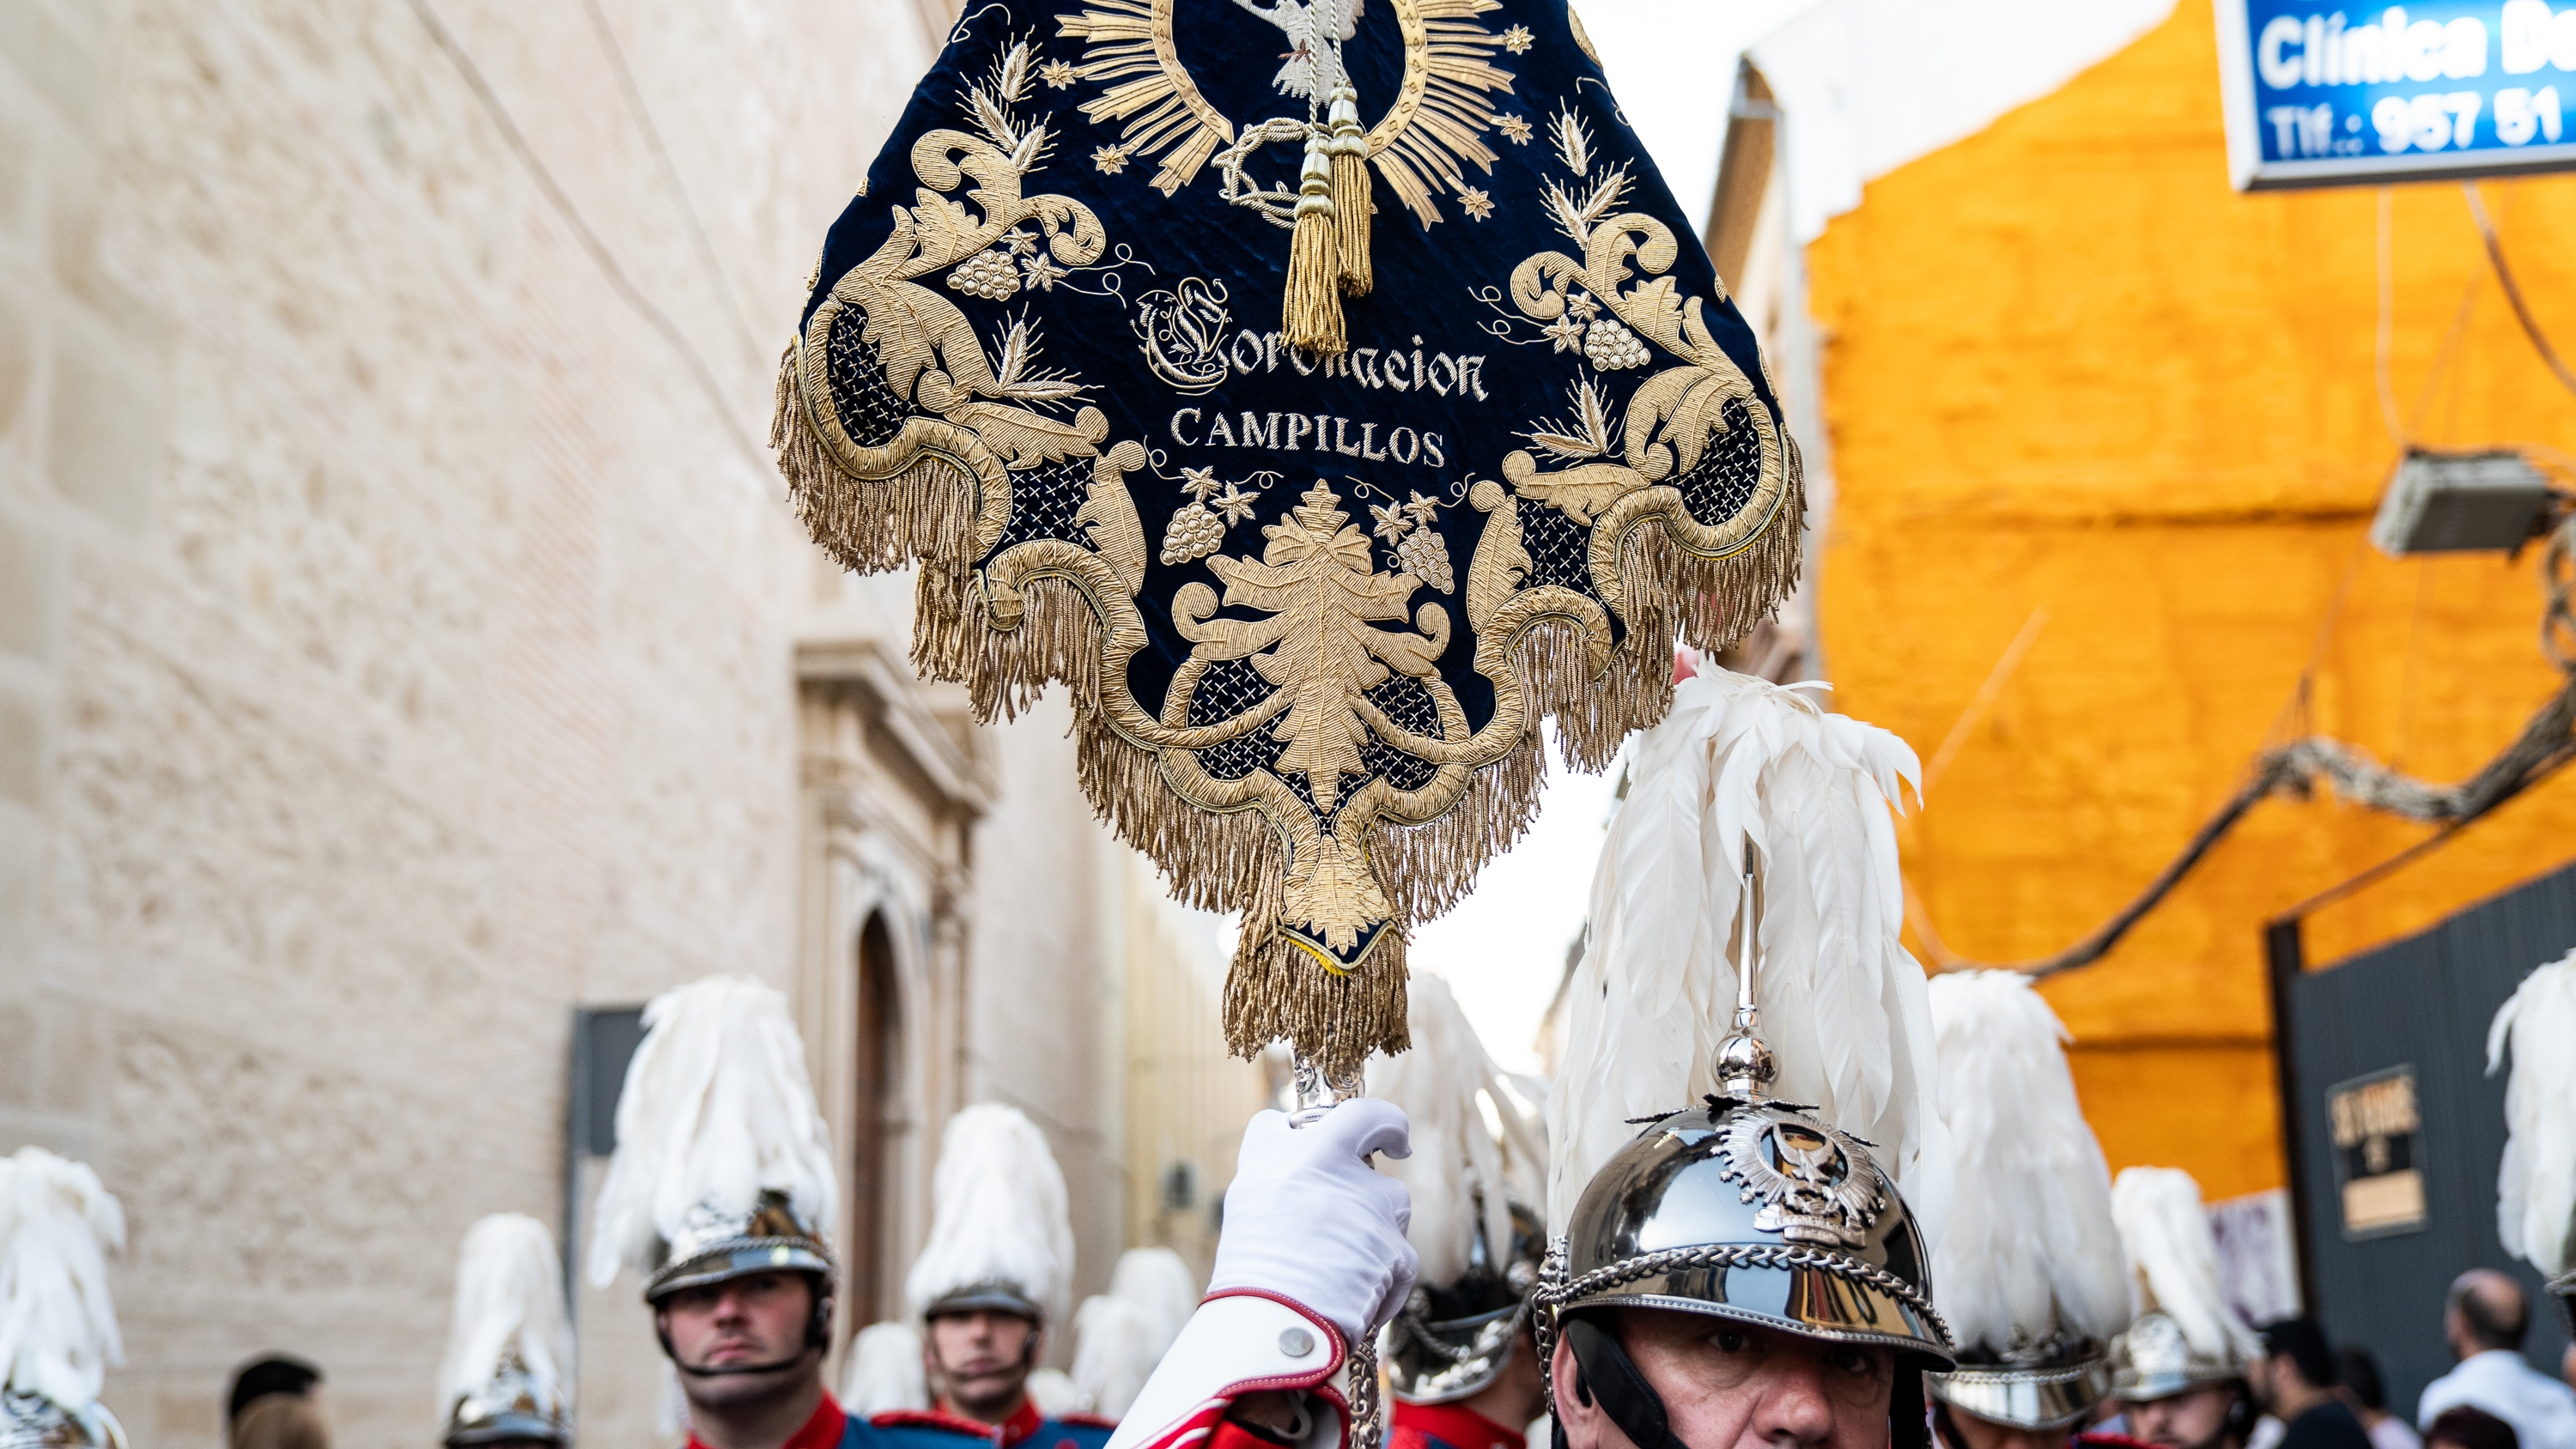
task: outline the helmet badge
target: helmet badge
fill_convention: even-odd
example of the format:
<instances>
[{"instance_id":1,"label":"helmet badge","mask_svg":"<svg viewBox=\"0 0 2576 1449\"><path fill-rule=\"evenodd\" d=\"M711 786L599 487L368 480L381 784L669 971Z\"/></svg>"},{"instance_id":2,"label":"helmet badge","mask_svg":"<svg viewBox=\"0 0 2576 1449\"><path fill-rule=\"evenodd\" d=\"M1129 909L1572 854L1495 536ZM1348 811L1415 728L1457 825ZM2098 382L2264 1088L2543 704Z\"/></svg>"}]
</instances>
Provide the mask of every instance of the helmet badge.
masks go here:
<instances>
[{"instance_id":1,"label":"helmet badge","mask_svg":"<svg viewBox=\"0 0 2576 1449\"><path fill-rule=\"evenodd\" d=\"M1788 1241L1852 1249L1863 1247L1887 1200L1882 1179L1874 1161L1841 1133L1819 1123L1767 1113L1741 1112L1728 1122L1722 1149L1725 1162L1720 1177L1738 1184L1742 1203L1761 1202L1753 1223L1758 1230L1777 1231Z\"/></svg>"}]
</instances>

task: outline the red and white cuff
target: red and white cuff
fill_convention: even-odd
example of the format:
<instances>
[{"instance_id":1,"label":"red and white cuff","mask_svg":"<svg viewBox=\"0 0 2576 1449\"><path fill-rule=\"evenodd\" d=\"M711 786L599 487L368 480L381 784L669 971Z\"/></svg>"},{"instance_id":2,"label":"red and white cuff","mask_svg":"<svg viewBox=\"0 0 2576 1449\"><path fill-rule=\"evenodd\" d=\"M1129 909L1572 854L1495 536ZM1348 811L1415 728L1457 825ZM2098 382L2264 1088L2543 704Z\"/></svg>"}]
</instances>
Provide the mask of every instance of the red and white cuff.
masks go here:
<instances>
[{"instance_id":1,"label":"red and white cuff","mask_svg":"<svg viewBox=\"0 0 2576 1449\"><path fill-rule=\"evenodd\" d=\"M1267 1441L1223 1420L1236 1397L1262 1391L1303 1392L1309 1411L1293 1449L1340 1449L1348 1435L1349 1410L1338 1380L1348 1360L1341 1335L1328 1321L1289 1299L1255 1289L1230 1289L1210 1296L1198 1308L1120 1422L1105 1449L1265 1449Z\"/></svg>"}]
</instances>

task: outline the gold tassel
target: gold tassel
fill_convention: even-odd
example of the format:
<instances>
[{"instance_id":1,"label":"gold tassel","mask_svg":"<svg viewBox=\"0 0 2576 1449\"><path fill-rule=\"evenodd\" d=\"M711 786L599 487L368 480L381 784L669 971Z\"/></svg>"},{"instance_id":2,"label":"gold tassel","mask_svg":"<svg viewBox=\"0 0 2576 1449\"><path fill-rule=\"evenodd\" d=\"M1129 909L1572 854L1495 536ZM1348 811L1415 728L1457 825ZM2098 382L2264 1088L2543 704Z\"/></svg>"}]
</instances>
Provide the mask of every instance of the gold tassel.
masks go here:
<instances>
[{"instance_id":1,"label":"gold tassel","mask_svg":"<svg viewBox=\"0 0 2576 1449\"><path fill-rule=\"evenodd\" d=\"M1331 136L1325 148L1331 159L1331 193L1337 234L1340 291L1351 297L1366 296L1373 290L1371 239L1373 204L1367 140L1359 124L1355 90L1346 83L1334 92L1329 115Z\"/></svg>"},{"instance_id":2,"label":"gold tassel","mask_svg":"<svg viewBox=\"0 0 2576 1449\"><path fill-rule=\"evenodd\" d=\"M1324 356L1340 355L1347 347L1340 303L1330 158L1326 154L1324 137L1309 138L1302 170L1283 305L1283 334L1289 344L1303 351Z\"/></svg>"}]
</instances>

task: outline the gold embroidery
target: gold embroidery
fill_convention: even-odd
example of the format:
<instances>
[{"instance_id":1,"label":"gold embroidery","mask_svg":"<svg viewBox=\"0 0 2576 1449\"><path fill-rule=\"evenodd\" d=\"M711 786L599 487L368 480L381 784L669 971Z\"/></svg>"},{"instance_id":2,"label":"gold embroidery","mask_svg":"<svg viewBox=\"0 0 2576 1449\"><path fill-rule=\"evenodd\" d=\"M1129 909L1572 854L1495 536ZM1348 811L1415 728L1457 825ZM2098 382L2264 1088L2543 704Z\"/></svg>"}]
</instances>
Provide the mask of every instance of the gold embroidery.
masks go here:
<instances>
[{"instance_id":1,"label":"gold embroidery","mask_svg":"<svg viewBox=\"0 0 2576 1449\"><path fill-rule=\"evenodd\" d=\"M1171 624L1191 644L1154 715L1129 690L1128 665L1149 643L1139 597L1152 546L1126 479L1150 462L1140 441L1115 441L1078 378L1041 366L1041 339L1026 319L984 338L943 291L1000 300L1097 262L1108 241L1094 214L1068 197L1024 194L1057 141L1048 120L1017 115L1032 80L1057 81L1021 43L960 98L969 129L928 132L911 149L919 190L878 251L835 282L783 364L775 437L797 506L818 540L854 569L920 562L914 660L927 676L965 681L978 718L1019 710L1050 680L1072 689L1083 788L1123 835L1167 867L1185 900L1245 914L1224 1012L1230 1045L1247 1053L1282 1035L1341 1070L1373 1049L1403 1049L1405 932L1451 905L1535 809L1540 720L1553 716L1577 765L1605 767L1626 732L1660 717L1670 700L1670 638L1720 646L1769 609L1796 576L1799 490L1796 450L1669 274L1681 243L1653 217L1621 211L1628 171L1599 165L1583 119L1562 108L1547 129L1566 172L1532 198L1574 245L1529 256L1510 275L1509 301L1572 365L1571 417L1529 424L1529 443L1465 494L1485 523L1459 578L1437 522L1445 498L1376 494L1364 530L1330 483L1316 482L1268 528L1259 557L1226 555L1226 531L1259 515L1267 474L1231 482L1194 467L1160 536L1165 565L1201 560L1224 590L1186 583L1169 603ZM1492 196L1457 184L1487 122L1525 144L1529 119L1456 110L1487 64L1500 41L1473 22L1494 0L1393 0L1406 33L1408 82L1371 141L1374 163L1427 225L1431 190L1451 188L1474 217ZM1080 78L1113 81L1092 119L1125 119L1127 132L1090 158L1100 172L1157 155L1174 191L1208 158L1193 136L1234 133L1154 50L1152 25L1171 0L1095 0ZM832 394L831 349L854 333L910 415L874 446L849 436ZM1070 533L1002 547L1020 475L1073 461L1087 465ZM1690 477L1739 424L1759 447L1753 498L1703 525L1682 502ZM1533 582L1526 509L1551 509L1587 528L1584 589ZM1455 596L1476 636L1471 667L1492 687L1492 713L1478 730L1438 668L1454 628L1445 602L1410 603L1421 588ZM1211 669L1231 670L1224 717L1190 723ZM1652 366L1625 406L1613 408L1595 374ZM1415 124L1451 133L1433 166L1406 139ZM1372 764L1391 749L1418 761L1414 789ZM1220 779L1206 753L1234 746Z\"/></svg>"},{"instance_id":2,"label":"gold embroidery","mask_svg":"<svg viewBox=\"0 0 2576 1449\"><path fill-rule=\"evenodd\" d=\"M1475 18L1500 7L1500 0L1389 0L1398 23L1405 60L1398 91L1385 116L1365 134L1371 160L1397 196L1425 227L1441 219L1433 197L1463 185L1465 163L1489 173L1497 156L1478 138L1494 121L1492 92L1510 92L1513 77L1489 63L1503 42ZM1081 78L1108 83L1105 91L1079 108L1095 124L1122 123L1121 141L1131 157L1162 157L1151 184L1169 196L1190 183L1220 148L1238 141L1238 127L1201 94L1173 43L1173 0L1093 0L1082 12L1058 15L1059 35L1085 42Z\"/></svg>"},{"instance_id":3,"label":"gold embroidery","mask_svg":"<svg viewBox=\"0 0 2576 1449\"><path fill-rule=\"evenodd\" d=\"M1460 191L1460 206L1470 217L1478 221L1487 220L1495 210L1495 206L1488 193L1478 188L1468 187Z\"/></svg>"}]
</instances>

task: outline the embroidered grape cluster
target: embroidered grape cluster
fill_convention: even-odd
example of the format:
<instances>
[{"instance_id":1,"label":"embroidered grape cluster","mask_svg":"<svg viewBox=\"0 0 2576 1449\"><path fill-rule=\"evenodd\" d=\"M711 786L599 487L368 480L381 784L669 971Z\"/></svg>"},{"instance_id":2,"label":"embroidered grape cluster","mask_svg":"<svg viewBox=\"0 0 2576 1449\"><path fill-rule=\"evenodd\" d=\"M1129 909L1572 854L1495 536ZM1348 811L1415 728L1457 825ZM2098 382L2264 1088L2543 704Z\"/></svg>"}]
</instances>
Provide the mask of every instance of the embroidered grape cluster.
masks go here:
<instances>
[{"instance_id":1,"label":"embroidered grape cluster","mask_svg":"<svg viewBox=\"0 0 2576 1449\"><path fill-rule=\"evenodd\" d=\"M1445 594L1454 590L1454 575L1443 535L1435 529L1424 525L1406 534L1394 550L1401 567Z\"/></svg>"},{"instance_id":2,"label":"embroidered grape cluster","mask_svg":"<svg viewBox=\"0 0 2576 1449\"><path fill-rule=\"evenodd\" d=\"M1160 555L1161 564L1168 566L1191 562L1215 552L1223 543L1226 528L1214 512L1202 502L1194 502L1176 511L1169 522Z\"/></svg>"},{"instance_id":3,"label":"embroidered grape cluster","mask_svg":"<svg viewBox=\"0 0 2576 1449\"><path fill-rule=\"evenodd\" d=\"M1004 300L1015 294L1020 287L1020 277L1009 254L997 249L980 253L955 267L946 279L951 290L992 301Z\"/></svg>"},{"instance_id":4,"label":"embroidered grape cluster","mask_svg":"<svg viewBox=\"0 0 2576 1449\"><path fill-rule=\"evenodd\" d=\"M1585 335L1584 352L1594 366L1603 371L1613 371L1645 365L1650 359L1646 347L1635 334L1615 318L1604 316L1593 321Z\"/></svg>"}]
</instances>

